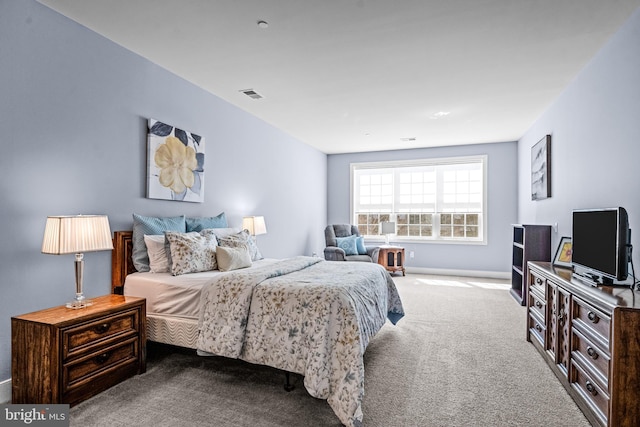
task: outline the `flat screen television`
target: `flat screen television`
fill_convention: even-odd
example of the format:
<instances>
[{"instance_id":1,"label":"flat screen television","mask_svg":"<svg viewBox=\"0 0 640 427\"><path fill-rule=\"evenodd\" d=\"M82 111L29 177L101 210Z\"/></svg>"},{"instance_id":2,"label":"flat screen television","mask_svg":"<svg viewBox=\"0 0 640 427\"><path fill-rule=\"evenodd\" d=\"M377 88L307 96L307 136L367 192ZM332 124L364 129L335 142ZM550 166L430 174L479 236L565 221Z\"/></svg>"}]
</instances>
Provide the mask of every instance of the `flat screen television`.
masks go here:
<instances>
[{"instance_id":1,"label":"flat screen television","mask_svg":"<svg viewBox=\"0 0 640 427\"><path fill-rule=\"evenodd\" d=\"M591 284L599 284L612 285L627 279L628 271L630 235L627 212L623 207L601 209L573 210L572 237L572 262L574 269L574 273L580 280L585 280Z\"/></svg>"}]
</instances>

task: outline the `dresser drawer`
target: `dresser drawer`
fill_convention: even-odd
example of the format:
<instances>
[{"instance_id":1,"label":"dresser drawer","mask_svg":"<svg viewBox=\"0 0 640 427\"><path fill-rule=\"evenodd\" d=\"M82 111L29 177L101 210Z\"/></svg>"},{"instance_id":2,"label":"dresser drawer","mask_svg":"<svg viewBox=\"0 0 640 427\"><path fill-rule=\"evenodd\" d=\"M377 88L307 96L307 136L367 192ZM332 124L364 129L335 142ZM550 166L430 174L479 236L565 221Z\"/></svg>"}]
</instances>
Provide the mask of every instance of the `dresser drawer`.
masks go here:
<instances>
[{"instance_id":1,"label":"dresser drawer","mask_svg":"<svg viewBox=\"0 0 640 427\"><path fill-rule=\"evenodd\" d=\"M63 393L66 393L70 390L85 383L96 381L95 377L101 374L109 372L111 374L122 366L132 364L136 366L140 349L138 347L139 340L137 336L126 340L91 353L77 359L67 364L63 365Z\"/></svg>"},{"instance_id":2,"label":"dresser drawer","mask_svg":"<svg viewBox=\"0 0 640 427\"><path fill-rule=\"evenodd\" d=\"M535 272L530 270L530 277L531 275L529 286L529 290L536 292L544 299L546 298L546 279Z\"/></svg>"},{"instance_id":3,"label":"dresser drawer","mask_svg":"<svg viewBox=\"0 0 640 427\"><path fill-rule=\"evenodd\" d=\"M611 317L596 309L589 304L574 296L572 307L572 312L573 324L585 335L590 336L604 348L609 351L610 347L610 337Z\"/></svg>"},{"instance_id":4,"label":"dresser drawer","mask_svg":"<svg viewBox=\"0 0 640 427\"><path fill-rule=\"evenodd\" d=\"M99 346L107 342L127 336L137 334L139 322L139 310L134 309L111 316L107 316L63 331L63 361L85 351L91 351L92 347Z\"/></svg>"},{"instance_id":5,"label":"dresser drawer","mask_svg":"<svg viewBox=\"0 0 640 427\"><path fill-rule=\"evenodd\" d=\"M544 298L539 297L538 295L530 292L528 296L529 300L529 305L530 309L538 314L541 319L545 318L546 303Z\"/></svg>"},{"instance_id":6,"label":"dresser drawer","mask_svg":"<svg viewBox=\"0 0 640 427\"><path fill-rule=\"evenodd\" d=\"M609 416L609 403L610 399L608 393L599 386L596 381L586 373L579 363L572 363L571 385L585 401L599 419L603 425L607 425L607 421Z\"/></svg>"},{"instance_id":7,"label":"dresser drawer","mask_svg":"<svg viewBox=\"0 0 640 427\"><path fill-rule=\"evenodd\" d=\"M528 316L528 329L530 337L533 338L544 348L545 342L546 328L544 322L538 319L536 315L531 311Z\"/></svg>"},{"instance_id":8,"label":"dresser drawer","mask_svg":"<svg viewBox=\"0 0 640 427\"><path fill-rule=\"evenodd\" d=\"M572 331L572 358L579 361L581 365L585 367L588 372L598 380L603 388L608 390L609 386L610 356L608 352L602 350L581 333L574 328Z\"/></svg>"}]
</instances>

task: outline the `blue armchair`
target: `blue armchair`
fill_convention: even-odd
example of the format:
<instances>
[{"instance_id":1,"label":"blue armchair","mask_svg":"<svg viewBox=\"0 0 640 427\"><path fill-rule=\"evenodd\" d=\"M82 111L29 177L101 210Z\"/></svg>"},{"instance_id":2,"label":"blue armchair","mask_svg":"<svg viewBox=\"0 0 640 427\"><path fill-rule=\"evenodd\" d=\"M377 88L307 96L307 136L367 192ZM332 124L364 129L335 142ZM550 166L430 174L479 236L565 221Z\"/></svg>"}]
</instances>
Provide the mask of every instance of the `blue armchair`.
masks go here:
<instances>
[{"instance_id":1,"label":"blue armchair","mask_svg":"<svg viewBox=\"0 0 640 427\"><path fill-rule=\"evenodd\" d=\"M355 225L345 224L335 224L333 225L328 225L325 229L326 248L324 250L325 259L329 261L354 261L377 262L378 258L379 247L373 247L371 246L365 247L366 254L351 253L347 254L343 248L339 247L338 238L356 236L360 236L358 229Z\"/></svg>"}]
</instances>

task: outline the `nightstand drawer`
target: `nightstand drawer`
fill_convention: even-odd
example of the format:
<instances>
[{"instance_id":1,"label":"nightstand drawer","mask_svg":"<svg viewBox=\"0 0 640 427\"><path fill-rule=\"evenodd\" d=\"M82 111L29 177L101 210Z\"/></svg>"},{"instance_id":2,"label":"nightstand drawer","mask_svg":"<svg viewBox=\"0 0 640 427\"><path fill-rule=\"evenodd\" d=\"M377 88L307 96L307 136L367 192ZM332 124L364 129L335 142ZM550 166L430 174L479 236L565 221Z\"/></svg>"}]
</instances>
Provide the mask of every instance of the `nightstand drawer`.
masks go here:
<instances>
[{"instance_id":1,"label":"nightstand drawer","mask_svg":"<svg viewBox=\"0 0 640 427\"><path fill-rule=\"evenodd\" d=\"M119 314L115 316L104 317L88 323L69 329L63 331L63 361L87 349L124 336L133 335L138 333L137 327L139 324L139 310L134 309Z\"/></svg>"},{"instance_id":2,"label":"nightstand drawer","mask_svg":"<svg viewBox=\"0 0 640 427\"><path fill-rule=\"evenodd\" d=\"M137 363L139 352L137 337L133 337L125 341L89 354L63 366L63 393L67 393L71 389L89 381L95 381L95 377L108 371L111 373L124 365Z\"/></svg>"}]
</instances>

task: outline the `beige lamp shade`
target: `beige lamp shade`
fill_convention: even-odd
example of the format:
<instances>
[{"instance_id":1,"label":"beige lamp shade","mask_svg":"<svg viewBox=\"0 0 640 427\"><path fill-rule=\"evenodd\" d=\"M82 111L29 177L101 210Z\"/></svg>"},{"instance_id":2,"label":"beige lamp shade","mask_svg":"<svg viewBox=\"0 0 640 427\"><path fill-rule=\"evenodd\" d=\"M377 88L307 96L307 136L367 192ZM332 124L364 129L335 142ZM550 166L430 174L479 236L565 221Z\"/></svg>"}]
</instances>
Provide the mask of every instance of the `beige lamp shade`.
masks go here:
<instances>
[{"instance_id":1,"label":"beige lamp shade","mask_svg":"<svg viewBox=\"0 0 640 427\"><path fill-rule=\"evenodd\" d=\"M267 232L264 217L262 216L248 216L243 218L242 228L247 231L253 236L259 235L268 233Z\"/></svg>"},{"instance_id":2,"label":"beige lamp shade","mask_svg":"<svg viewBox=\"0 0 640 427\"><path fill-rule=\"evenodd\" d=\"M77 215L75 216L50 216L47 218L42 246L42 253L56 255L108 250L113 249L112 239L108 219L106 215Z\"/></svg>"}]
</instances>

